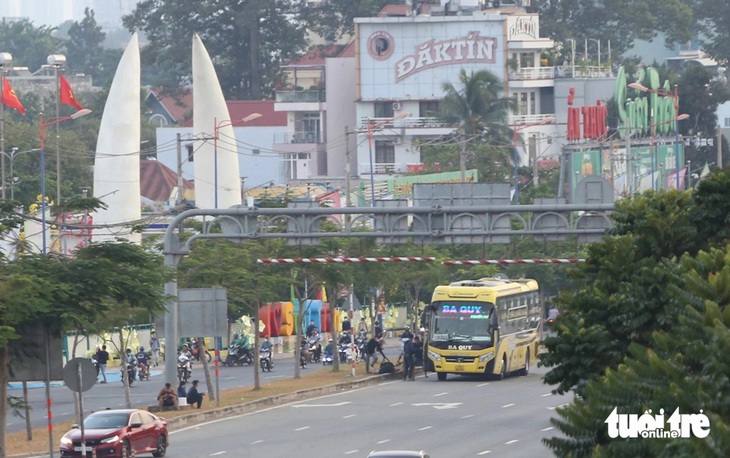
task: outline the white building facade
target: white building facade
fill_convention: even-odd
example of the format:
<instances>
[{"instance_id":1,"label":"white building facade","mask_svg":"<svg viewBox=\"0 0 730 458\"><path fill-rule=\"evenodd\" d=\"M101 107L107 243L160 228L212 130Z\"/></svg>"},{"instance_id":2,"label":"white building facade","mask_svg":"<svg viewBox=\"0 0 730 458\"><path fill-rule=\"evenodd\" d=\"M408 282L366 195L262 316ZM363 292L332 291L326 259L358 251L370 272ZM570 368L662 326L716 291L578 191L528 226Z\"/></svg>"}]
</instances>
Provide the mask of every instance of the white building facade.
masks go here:
<instances>
[{"instance_id":1,"label":"white building facade","mask_svg":"<svg viewBox=\"0 0 730 458\"><path fill-rule=\"evenodd\" d=\"M554 141L556 126L547 122L555 118L554 93L554 68L542 65L541 52L554 46L553 41L539 37L539 16L525 13L521 8L510 7L502 9L465 9L448 14L433 8L430 14L411 14L406 16L363 18L356 19L356 116L359 130L367 132L370 125L369 141L357 142L356 173L361 177L373 176L376 181L407 172L422 162L416 141L428 140L453 132L453 127L438 122L439 103L443 96L442 84L449 82L459 87L458 74L463 69L468 73L487 69L505 82L504 95L514 97L517 103L517 111L510 116L510 126L521 135L517 140L520 164L528 164L528 155L537 154L543 157L558 156L561 146ZM528 136L530 148L521 148Z\"/></svg>"}]
</instances>

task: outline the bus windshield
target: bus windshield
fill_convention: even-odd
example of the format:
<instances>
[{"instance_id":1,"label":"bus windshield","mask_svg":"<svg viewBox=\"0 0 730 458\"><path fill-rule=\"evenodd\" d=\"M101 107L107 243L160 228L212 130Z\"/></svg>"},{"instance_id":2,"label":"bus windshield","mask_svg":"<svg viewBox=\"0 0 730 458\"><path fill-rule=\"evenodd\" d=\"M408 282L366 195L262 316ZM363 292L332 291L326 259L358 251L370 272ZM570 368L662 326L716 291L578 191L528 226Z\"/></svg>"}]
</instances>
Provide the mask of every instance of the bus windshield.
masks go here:
<instances>
[{"instance_id":1,"label":"bus windshield","mask_svg":"<svg viewBox=\"0 0 730 458\"><path fill-rule=\"evenodd\" d=\"M492 342L491 315L494 309L494 304L486 302L449 301L435 303L433 319L430 334L430 341L459 341Z\"/></svg>"}]
</instances>

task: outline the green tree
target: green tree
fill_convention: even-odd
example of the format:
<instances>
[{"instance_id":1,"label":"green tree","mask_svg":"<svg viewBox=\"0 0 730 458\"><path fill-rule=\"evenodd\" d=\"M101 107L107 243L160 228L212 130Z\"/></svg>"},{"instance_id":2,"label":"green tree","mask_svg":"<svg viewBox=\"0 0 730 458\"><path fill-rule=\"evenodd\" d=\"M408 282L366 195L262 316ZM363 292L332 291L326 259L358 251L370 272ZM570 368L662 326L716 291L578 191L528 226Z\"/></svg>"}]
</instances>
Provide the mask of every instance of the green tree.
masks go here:
<instances>
[{"instance_id":1,"label":"green tree","mask_svg":"<svg viewBox=\"0 0 730 458\"><path fill-rule=\"evenodd\" d=\"M164 305L164 295L161 286L168 277L160 257L132 244L120 243L116 244L94 244L78 249L74 258L54 257L43 255L27 255L15 261L0 259L0 397L5 401L10 367L8 343L19 338L17 329L29 325L41 325L56 331L72 329L98 330L124 324L141 312L145 321L152 314L160 311ZM0 456L4 456L5 444L4 437L7 415L7 403L3 401L0 405ZM1 221L12 221L13 216L7 217L5 211L8 204L4 203Z\"/></svg>"},{"instance_id":2,"label":"green tree","mask_svg":"<svg viewBox=\"0 0 730 458\"><path fill-rule=\"evenodd\" d=\"M102 45L106 35L96 21L94 11L87 8L84 9L84 18L79 22L77 21L73 22L68 31L69 39L66 45L66 54L68 61L68 67L72 72L89 74L96 79L100 73L104 49Z\"/></svg>"},{"instance_id":3,"label":"green tree","mask_svg":"<svg viewBox=\"0 0 730 458\"><path fill-rule=\"evenodd\" d=\"M215 64L217 73L225 96L230 99L259 99L271 95L279 76L279 66L297 55L305 46L305 28L303 23L297 19L295 5L287 0L253 0L242 2L235 0L224 0L216 2L190 2L186 0L144 0L138 4L133 14L124 17L124 26L131 31L144 31L149 42L142 52L143 65L148 68L164 69L151 84L159 86L177 88L190 79L192 33L198 33Z\"/></svg>"},{"instance_id":4,"label":"green tree","mask_svg":"<svg viewBox=\"0 0 730 458\"><path fill-rule=\"evenodd\" d=\"M635 40L640 39L649 40L656 37L659 32L664 32L666 45L670 47L677 43L684 43L692 40L694 27L692 10L688 2L680 0L670 0L658 2L654 0L615 0L608 2L597 0L538 0L533 3L534 8L540 15L541 36L546 36L566 44L569 39L575 39L580 50L585 40L598 39L605 41L610 40L612 53L616 55L621 55L631 48Z\"/></svg>"},{"instance_id":5,"label":"green tree","mask_svg":"<svg viewBox=\"0 0 730 458\"><path fill-rule=\"evenodd\" d=\"M47 26L35 27L31 21L24 19L13 21L2 19L0 23L0 49L11 54L14 60L14 66L27 66L32 73L47 63L47 57L52 54L58 53L62 46L61 41L53 36L55 28Z\"/></svg>"},{"instance_id":6,"label":"green tree","mask_svg":"<svg viewBox=\"0 0 730 458\"><path fill-rule=\"evenodd\" d=\"M310 2L306 0L299 0L302 19L308 23L310 29L328 41L334 42L343 37L354 34L354 19L360 17L373 17L388 4L404 3L403 1L391 0L360 0L325 2Z\"/></svg>"},{"instance_id":7,"label":"green tree","mask_svg":"<svg viewBox=\"0 0 730 458\"><path fill-rule=\"evenodd\" d=\"M545 376L546 384L557 385L556 391L562 394L574 388L580 394L585 383L601 375L608 368L615 368L623 360L632 341L647 346L654 331L668 328L677 314L677 300L664 286L669 271L662 267L664 261L680 256L686 252L696 253L699 245L695 223L692 219L693 202L690 193L672 190L655 193L651 191L616 202L615 225L612 235L588 248L588 259L572 272L573 289L565 289L556 301L561 314L556 321L557 334L544 340L548 352L540 355L540 364L551 368Z\"/></svg>"},{"instance_id":8,"label":"green tree","mask_svg":"<svg viewBox=\"0 0 730 458\"><path fill-rule=\"evenodd\" d=\"M730 50L727 45L730 39L730 4L721 0L693 0L688 3L694 6L694 13L698 21L700 41L702 49L710 54L717 60L723 62L730 61Z\"/></svg>"},{"instance_id":9,"label":"green tree","mask_svg":"<svg viewBox=\"0 0 730 458\"><path fill-rule=\"evenodd\" d=\"M510 130L507 124L508 110L514 107L513 99L506 97L502 97L503 84L497 76L486 70L468 73L463 68L459 74L458 78L460 85L456 86L449 82L443 83L444 96L441 102L442 117L447 122L455 124L457 128L458 142L460 146L460 170L463 178L465 174L467 150L470 144L505 145L510 145Z\"/></svg>"},{"instance_id":10,"label":"green tree","mask_svg":"<svg viewBox=\"0 0 730 458\"><path fill-rule=\"evenodd\" d=\"M730 252L727 247L723 250L714 249L709 252L701 252L695 257L684 255L679 273L664 286L674 292L686 306L676 314L676 324L671 331L662 330L655 332L647 346L631 343L627 357L615 370L608 369L605 375L586 384L584 396L565 407L556 410L560 418L550 420L562 432L562 437L554 437L543 441L559 456L601 456L610 457L633 456L723 456L730 447L730 409L726 401L730 391L730 367L725 356L730 348ZM710 435L706 438L655 439L651 440L610 438L604 421L615 407L618 413L639 414L651 409L655 415L663 408L665 420L677 409L684 414L704 412L710 419Z\"/></svg>"}]
</instances>

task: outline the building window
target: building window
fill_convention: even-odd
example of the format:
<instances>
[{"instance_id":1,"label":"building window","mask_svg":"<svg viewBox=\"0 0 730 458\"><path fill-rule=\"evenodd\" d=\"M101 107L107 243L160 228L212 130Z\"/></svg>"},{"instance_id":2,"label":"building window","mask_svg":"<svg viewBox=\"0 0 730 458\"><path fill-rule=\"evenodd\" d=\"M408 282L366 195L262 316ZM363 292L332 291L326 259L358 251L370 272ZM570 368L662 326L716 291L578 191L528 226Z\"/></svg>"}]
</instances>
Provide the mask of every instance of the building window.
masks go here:
<instances>
[{"instance_id":1,"label":"building window","mask_svg":"<svg viewBox=\"0 0 730 458\"><path fill-rule=\"evenodd\" d=\"M440 108L439 101L421 101L419 104L419 117L438 117L440 113Z\"/></svg>"},{"instance_id":2,"label":"building window","mask_svg":"<svg viewBox=\"0 0 730 458\"><path fill-rule=\"evenodd\" d=\"M387 102L375 102L374 107L374 117L379 118L390 118L394 116L394 104L392 100Z\"/></svg>"},{"instance_id":3,"label":"building window","mask_svg":"<svg viewBox=\"0 0 730 458\"><path fill-rule=\"evenodd\" d=\"M518 114L525 115L529 113L528 108L528 100L527 93L523 92L519 94Z\"/></svg>"},{"instance_id":4,"label":"building window","mask_svg":"<svg viewBox=\"0 0 730 458\"><path fill-rule=\"evenodd\" d=\"M725 127L730 127L730 117L726 118L724 120Z\"/></svg>"},{"instance_id":5,"label":"building window","mask_svg":"<svg viewBox=\"0 0 730 458\"><path fill-rule=\"evenodd\" d=\"M530 103L529 101L530 109L530 114L535 116L536 112L536 93L534 92L530 92Z\"/></svg>"},{"instance_id":6,"label":"building window","mask_svg":"<svg viewBox=\"0 0 730 458\"><path fill-rule=\"evenodd\" d=\"M389 141L375 141L375 162L378 164L393 164L395 161L395 149L393 143Z\"/></svg>"}]
</instances>

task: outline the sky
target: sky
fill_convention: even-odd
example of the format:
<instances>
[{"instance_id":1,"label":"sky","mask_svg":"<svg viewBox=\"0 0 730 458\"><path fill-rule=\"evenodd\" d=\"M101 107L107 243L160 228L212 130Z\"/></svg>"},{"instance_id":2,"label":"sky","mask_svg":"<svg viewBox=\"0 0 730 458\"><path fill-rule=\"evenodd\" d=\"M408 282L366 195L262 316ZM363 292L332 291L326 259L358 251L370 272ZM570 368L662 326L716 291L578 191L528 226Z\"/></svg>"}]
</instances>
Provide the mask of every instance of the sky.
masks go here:
<instances>
[{"instance_id":1,"label":"sky","mask_svg":"<svg viewBox=\"0 0 730 458\"><path fill-rule=\"evenodd\" d=\"M27 18L37 27L44 25L49 26L57 26L68 20L81 21L84 16L84 8L91 8L94 12L97 23L105 30L121 28L121 16L131 13L137 4L137 0L0 0L0 18L13 19Z\"/></svg>"}]
</instances>

